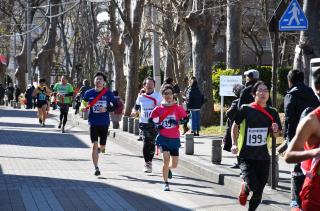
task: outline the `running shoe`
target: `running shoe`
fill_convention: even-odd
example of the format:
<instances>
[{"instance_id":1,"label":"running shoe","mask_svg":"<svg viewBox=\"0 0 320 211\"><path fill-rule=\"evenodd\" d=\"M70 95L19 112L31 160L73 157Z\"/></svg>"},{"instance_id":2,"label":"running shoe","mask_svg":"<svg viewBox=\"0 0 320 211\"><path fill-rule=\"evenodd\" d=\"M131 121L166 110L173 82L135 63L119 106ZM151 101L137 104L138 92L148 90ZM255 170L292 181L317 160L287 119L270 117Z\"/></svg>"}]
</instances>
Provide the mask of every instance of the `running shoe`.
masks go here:
<instances>
[{"instance_id":1,"label":"running shoe","mask_svg":"<svg viewBox=\"0 0 320 211\"><path fill-rule=\"evenodd\" d=\"M248 195L245 191L245 183L244 181L241 185L241 189L238 197L238 202L239 200L240 205L245 206L246 204Z\"/></svg>"},{"instance_id":2,"label":"running shoe","mask_svg":"<svg viewBox=\"0 0 320 211\"><path fill-rule=\"evenodd\" d=\"M39 123L42 124L42 121L40 117L39 119Z\"/></svg>"},{"instance_id":3,"label":"running shoe","mask_svg":"<svg viewBox=\"0 0 320 211\"><path fill-rule=\"evenodd\" d=\"M45 127L45 123L43 121L42 123L42 127Z\"/></svg>"},{"instance_id":4,"label":"running shoe","mask_svg":"<svg viewBox=\"0 0 320 211\"><path fill-rule=\"evenodd\" d=\"M63 125L61 129L62 133L65 133L65 129Z\"/></svg>"},{"instance_id":5,"label":"running shoe","mask_svg":"<svg viewBox=\"0 0 320 211\"><path fill-rule=\"evenodd\" d=\"M106 151L105 148L101 149L99 148L101 153L105 154Z\"/></svg>"},{"instance_id":6,"label":"running shoe","mask_svg":"<svg viewBox=\"0 0 320 211\"><path fill-rule=\"evenodd\" d=\"M144 173L152 173L152 162L146 162L144 166Z\"/></svg>"},{"instance_id":7,"label":"running shoe","mask_svg":"<svg viewBox=\"0 0 320 211\"><path fill-rule=\"evenodd\" d=\"M58 126L59 130L61 127L61 121Z\"/></svg>"},{"instance_id":8,"label":"running shoe","mask_svg":"<svg viewBox=\"0 0 320 211\"><path fill-rule=\"evenodd\" d=\"M101 175L101 173L98 167L97 169L96 167L94 175L97 176Z\"/></svg>"},{"instance_id":9,"label":"running shoe","mask_svg":"<svg viewBox=\"0 0 320 211\"><path fill-rule=\"evenodd\" d=\"M168 177L170 179L172 179L172 175L173 177L172 172L169 168Z\"/></svg>"},{"instance_id":10,"label":"running shoe","mask_svg":"<svg viewBox=\"0 0 320 211\"><path fill-rule=\"evenodd\" d=\"M164 189L164 191L170 191L169 184L168 182L165 182Z\"/></svg>"}]
</instances>

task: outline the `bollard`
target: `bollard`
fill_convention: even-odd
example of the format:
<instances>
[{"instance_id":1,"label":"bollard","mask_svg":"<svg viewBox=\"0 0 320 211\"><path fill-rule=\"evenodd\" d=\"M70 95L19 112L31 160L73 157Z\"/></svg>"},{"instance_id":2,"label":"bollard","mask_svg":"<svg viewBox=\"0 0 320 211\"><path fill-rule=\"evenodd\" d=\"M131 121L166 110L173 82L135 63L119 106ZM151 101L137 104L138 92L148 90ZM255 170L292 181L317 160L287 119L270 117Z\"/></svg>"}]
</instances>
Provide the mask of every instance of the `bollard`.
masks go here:
<instances>
[{"instance_id":1,"label":"bollard","mask_svg":"<svg viewBox=\"0 0 320 211\"><path fill-rule=\"evenodd\" d=\"M279 178L279 162L278 164L279 159L278 155L276 155L275 170L276 174L275 174L276 176L275 181L276 187L278 186ZM272 163L270 159L269 177L268 178L268 185L271 186L272 168L272 165L271 167Z\"/></svg>"},{"instance_id":2,"label":"bollard","mask_svg":"<svg viewBox=\"0 0 320 211\"><path fill-rule=\"evenodd\" d=\"M122 121L122 125L123 123L122 127L123 131L128 131L128 118L130 117L126 116L123 116Z\"/></svg>"},{"instance_id":3,"label":"bollard","mask_svg":"<svg viewBox=\"0 0 320 211\"><path fill-rule=\"evenodd\" d=\"M89 119L88 118L89 111L87 110L86 109L83 113L83 119L85 120Z\"/></svg>"},{"instance_id":4,"label":"bollard","mask_svg":"<svg viewBox=\"0 0 320 211\"><path fill-rule=\"evenodd\" d=\"M13 107L14 107L14 101L12 99L10 102L10 106Z\"/></svg>"},{"instance_id":5,"label":"bollard","mask_svg":"<svg viewBox=\"0 0 320 211\"><path fill-rule=\"evenodd\" d=\"M128 131L129 133L133 133L134 129L134 117L129 117L128 122Z\"/></svg>"},{"instance_id":6,"label":"bollard","mask_svg":"<svg viewBox=\"0 0 320 211\"><path fill-rule=\"evenodd\" d=\"M13 103L13 108L16 109L17 107L17 102L15 100Z\"/></svg>"},{"instance_id":7,"label":"bollard","mask_svg":"<svg viewBox=\"0 0 320 211\"><path fill-rule=\"evenodd\" d=\"M194 135L192 134L185 134L185 154L189 155L193 155L194 153Z\"/></svg>"},{"instance_id":8,"label":"bollard","mask_svg":"<svg viewBox=\"0 0 320 211\"><path fill-rule=\"evenodd\" d=\"M136 118L134 120L134 133L135 135L139 135L139 120L140 119Z\"/></svg>"},{"instance_id":9,"label":"bollard","mask_svg":"<svg viewBox=\"0 0 320 211\"><path fill-rule=\"evenodd\" d=\"M19 101L17 104L17 108L20 109L21 109L21 103Z\"/></svg>"},{"instance_id":10,"label":"bollard","mask_svg":"<svg viewBox=\"0 0 320 211\"><path fill-rule=\"evenodd\" d=\"M214 164L221 164L222 156L222 146L221 148L222 143L222 139L221 137L217 137L213 139L212 140L212 147L211 158L211 162Z\"/></svg>"},{"instance_id":11,"label":"bollard","mask_svg":"<svg viewBox=\"0 0 320 211\"><path fill-rule=\"evenodd\" d=\"M5 106L8 106L8 100L5 100Z\"/></svg>"}]
</instances>

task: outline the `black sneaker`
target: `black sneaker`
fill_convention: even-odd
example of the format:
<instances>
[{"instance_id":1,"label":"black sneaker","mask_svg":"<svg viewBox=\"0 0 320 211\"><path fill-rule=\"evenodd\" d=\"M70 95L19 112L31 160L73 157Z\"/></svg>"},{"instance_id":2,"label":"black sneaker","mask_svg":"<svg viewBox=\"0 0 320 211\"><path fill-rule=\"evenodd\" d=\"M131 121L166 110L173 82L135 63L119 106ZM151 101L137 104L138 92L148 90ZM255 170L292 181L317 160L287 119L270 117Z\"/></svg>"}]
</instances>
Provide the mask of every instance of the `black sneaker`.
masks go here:
<instances>
[{"instance_id":1,"label":"black sneaker","mask_svg":"<svg viewBox=\"0 0 320 211\"><path fill-rule=\"evenodd\" d=\"M170 179L172 179L172 172L169 168L168 177Z\"/></svg>"},{"instance_id":2,"label":"black sneaker","mask_svg":"<svg viewBox=\"0 0 320 211\"><path fill-rule=\"evenodd\" d=\"M39 119L39 123L42 124L42 121L40 117Z\"/></svg>"},{"instance_id":3,"label":"black sneaker","mask_svg":"<svg viewBox=\"0 0 320 211\"><path fill-rule=\"evenodd\" d=\"M65 129L63 125L61 130L63 134L64 132L65 134Z\"/></svg>"},{"instance_id":4,"label":"black sneaker","mask_svg":"<svg viewBox=\"0 0 320 211\"><path fill-rule=\"evenodd\" d=\"M94 175L97 176L101 175L101 173L98 167L97 169L96 167Z\"/></svg>"},{"instance_id":5,"label":"black sneaker","mask_svg":"<svg viewBox=\"0 0 320 211\"><path fill-rule=\"evenodd\" d=\"M45 127L45 123L43 121L42 123L42 127Z\"/></svg>"},{"instance_id":6,"label":"black sneaker","mask_svg":"<svg viewBox=\"0 0 320 211\"><path fill-rule=\"evenodd\" d=\"M164 189L164 191L170 191L169 184L168 182L165 182Z\"/></svg>"},{"instance_id":7,"label":"black sneaker","mask_svg":"<svg viewBox=\"0 0 320 211\"><path fill-rule=\"evenodd\" d=\"M61 123L59 123L58 127L60 130L61 126Z\"/></svg>"}]
</instances>

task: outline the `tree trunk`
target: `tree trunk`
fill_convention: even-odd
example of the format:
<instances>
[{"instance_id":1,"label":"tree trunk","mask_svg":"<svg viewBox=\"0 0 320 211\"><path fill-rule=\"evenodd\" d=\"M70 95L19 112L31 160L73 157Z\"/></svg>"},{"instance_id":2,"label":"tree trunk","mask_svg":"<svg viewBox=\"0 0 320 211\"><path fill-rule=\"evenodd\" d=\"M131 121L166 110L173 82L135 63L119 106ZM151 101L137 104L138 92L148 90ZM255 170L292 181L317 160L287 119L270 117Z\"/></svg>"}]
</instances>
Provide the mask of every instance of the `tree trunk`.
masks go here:
<instances>
[{"instance_id":1,"label":"tree trunk","mask_svg":"<svg viewBox=\"0 0 320 211\"><path fill-rule=\"evenodd\" d=\"M235 0L228 0L227 3L228 3L227 10L227 19L226 40L226 64L228 69L233 69L240 68L241 64L241 39L242 9L241 1L236 2L235 4Z\"/></svg>"},{"instance_id":2,"label":"tree trunk","mask_svg":"<svg viewBox=\"0 0 320 211\"><path fill-rule=\"evenodd\" d=\"M300 38L299 45L302 50L302 67L305 74L305 83L309 85L310 65L310 59L318 57L320 57L320 27L319 29L320 21L320 12L319 14L320 6L320 1L314 0L305 0L303 5L303 9L306 16L309 22L309 26L307 31L302 31L300 34ZM295 66L299 67L299 60L299 54L298 50L295 54L295 60L294 62Z\"/></svg>"},{"instance_id":3,"label":"tree trunk","mask_svg":"<svg viewBox=\"0 0 320 211\"><path fill-rule=\"evenodd\" d=\"M17 55L16 54L17 68L15 74L15 76L17 80L20 87L24 89L26 88L26 82L27 64L27 57L26 53L27 49L26 50L27 45L26 41L28 40L24 38L23 45L21 52Z\"/></svg>"},{"instance_id":4,"label":"tree trunk","mask_svg":"<svg viewBox=\"0 0 320 211\"><path fill-rule=\"evenodd\" d=\"M165 68L164 77L165 79L171 77L169 78L174 78L174 61L172 56L169 50L168 51L167 49L166 54Z\"/></svg>"},{"instance_id":5,"label":"tree trunk","mask_svg":"<svg viewBox=\"0 0 320 211\"><path fill-rule=\"evenodd\" d=\"M209 13L203 13L198 14L194 13L190 13L186 20L189 27L191 31L192 39L193 70L193 75L197 78L199 87L202 92L207 100L207 102L202 106L201 111L201 125L207 126L213 123L213 116L214 106L213 102L212 77L212 70L211 72L212 64L212 50L213 52L211 41L212 17ZM201 2L196 2L199 4Z\"/></svg>"},{"instance_id":6,"label":"tree trunk","mask_svg":"<svg viewBox=\"0 0 320 211\"><path fill-rule=\"evenodd\" d=\"M56 31L58 19L55 17L51 19L51 23L49 25L48 31L45 44L42 47L38 55L38 65L40 74L40 78L45 78L48 83L50 81L50 77L53 60L53 56L56 44L56 35L57 35ZM51 7L51 16L58 14L59 10L59 6L60 0L51 0L50 2L52 6Z\"/></svg>"}]
</instances>

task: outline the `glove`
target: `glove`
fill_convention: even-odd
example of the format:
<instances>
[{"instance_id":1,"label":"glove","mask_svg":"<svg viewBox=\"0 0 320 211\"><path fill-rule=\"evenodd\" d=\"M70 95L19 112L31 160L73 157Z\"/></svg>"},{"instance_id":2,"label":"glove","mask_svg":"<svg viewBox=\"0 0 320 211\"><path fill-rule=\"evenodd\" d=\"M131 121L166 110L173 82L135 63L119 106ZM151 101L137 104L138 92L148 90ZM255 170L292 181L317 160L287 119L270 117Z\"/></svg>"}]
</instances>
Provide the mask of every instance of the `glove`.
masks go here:
<instances>
[{"instance_id":1,"label":"glove","mask_svg":"<svg viewBox=\"0 0 320 211\"><path fill-rule=\"evenodd\" d=\"M174 119L169 119L168 122L169 124L178 125L178 122Z\"/></svg>"}]
</instances>

